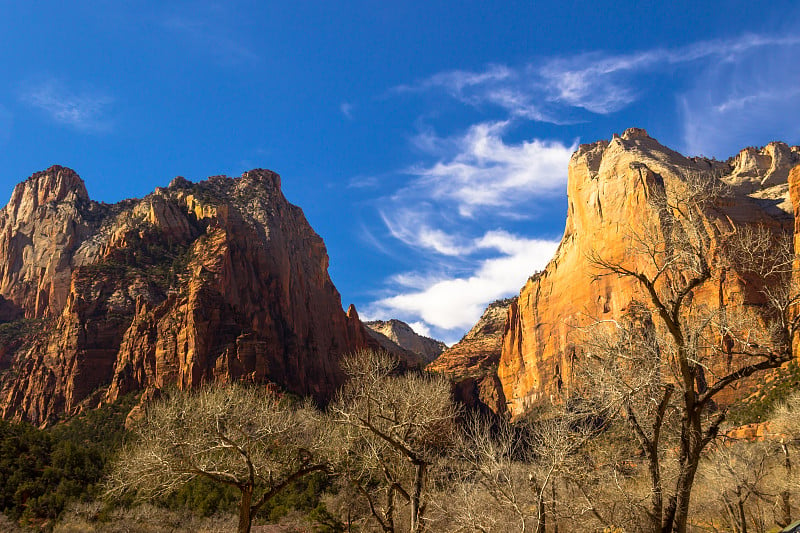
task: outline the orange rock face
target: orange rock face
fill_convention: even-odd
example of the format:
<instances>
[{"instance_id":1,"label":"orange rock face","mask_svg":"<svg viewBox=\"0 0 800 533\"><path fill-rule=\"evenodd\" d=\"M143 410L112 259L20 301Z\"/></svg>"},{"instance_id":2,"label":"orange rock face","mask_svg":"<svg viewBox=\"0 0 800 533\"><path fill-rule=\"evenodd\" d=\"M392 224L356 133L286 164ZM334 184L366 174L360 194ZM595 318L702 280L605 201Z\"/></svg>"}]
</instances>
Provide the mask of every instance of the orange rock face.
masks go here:
<instances>
[{"instance_id":1,"label":"orange rock face","mask_svg":"<svg viewBox=\"0 0 800 533\"><path fill-rule=\"evenodd\" d=\"M794 241L795 259L793 267L794 283L800 285L800 257L796 254L800 247L800 164L792 168L788 176L788 184L794 217ZM800 344L800 339L797 335L792 341L794 354L800 354L798 344ZM800 304L794 304L792 311L793 316L796 317L800 314Z\"/></svg>"},{"instance_id":2,"label":"orange rock face","mask_svg":"<svg viewBox=\"0 0 800 533\"><path fill-rule=\"evenodd\" d=\"M630 255L630 230L656 220L658 215L647 200L657 189L681 187L689 175L711 174L730 184L733 194L702 214L704 227L710 238L744 224L760 223L776 229L791 229L792 219L786 177L790 168L800 162L800 149L773 142L762 150L746 149L728 163L696 158L687 158L661 145L641 129L629 129L621 136L580 147L572 157L569 165L567 221L564 236L554 258L540 275L530 279L522 289L517 302L509 307L507 329L502 341L502 352L497 371L510 413L514 416L520 415L539 402L552 400L571 386L577 348L575 342L579 328L597 320L622 318L632 300L648 301L633 278L614 276L598 276L598 267L590 260L594 256L639 269L647 268ZM723 302L752 290L735 273L716 271L707 289L694 294L698 301Z\"/></svg>"},{"instance_id":3,"label":"orange rock face","mask_svg":"<svg viewBox=\"0 0 800 533\"><path fill-rule=\"evenodd\" d=\"M310 228L300 208L289 204L280 191L280 176L264 169L247 172L241 178L214 177L195 185L181 178L141 200L130 200L111 206L90 202L82 181L69 169L54 167L20 184L0 214L0 295L19 316L45 318L39 333L14 351L0 368L0 413L5 418L24 419L38 424L138 389L157 389L171 383L190 388L212 380L273 381L296 393L326 400L343 380L337 363L340 355L371 343L354 309L344 314L339 295L327 274L328 258L322 239Z\"/></svg>"}]
</instances>

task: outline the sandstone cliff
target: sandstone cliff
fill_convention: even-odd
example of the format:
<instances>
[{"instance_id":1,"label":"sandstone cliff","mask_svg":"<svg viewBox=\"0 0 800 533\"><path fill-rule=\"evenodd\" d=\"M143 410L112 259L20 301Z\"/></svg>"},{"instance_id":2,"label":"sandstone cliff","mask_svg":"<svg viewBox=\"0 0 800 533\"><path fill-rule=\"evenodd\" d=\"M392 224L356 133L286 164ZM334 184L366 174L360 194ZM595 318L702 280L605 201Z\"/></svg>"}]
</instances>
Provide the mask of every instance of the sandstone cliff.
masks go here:
<instances>
[{"instance_id":1,"label":"sandstone cliff","mask_svg":"<svg viewBox=\"0 0 800 533\"><path fill-rule=\"evenodd\" d=\"M597 267L590 259L600 253L609 262L631 261L626 234L658 216L648 201L655 188L670 189L681 187L693 176L712 176L730 185L733 194L702 214L703 224L712 240L718 234L746 224L759 223L777 229L793 227L786 179L790 168L800 162L800 148L774 142L762 149L747 148L727 162L685 157L661 145L643 130L633 128L611 140L582 145L573 155L569 165L567 221L564 236L555 256L540 275L530 279L521 290L518 301L509 307L507 329L503 337L502 353L497 372L511 415L519 415L540 401L551 399L570 387L576 352L574 334L580 326L597 319L620 319L633 299L647 301L634 279L616 276L597 276ZM746 284L736 273L715 271L712 275L716 289L695 296L717 302L725 301L733 295L747 292Z\"/></svg>"},{"instance_id":2,"label":"sandstone cliff","mask_svg":"<svg viewBox=\"0 0 800 533\"><path fill-rule=\"evenodd\" d=\"M252 170L235 179L219 176L194 184L180 177L141 200L127 200L111 206L90 201L82 180L68 168L54 167L34 175L16 187L9 203L0 213L0 296L5 320L25 317L11 324L24 325L38 318L37 335L17 336L0 351L0 414L5 418L24 419L39 424L133 391L159 388L172 383L188 388L212 380L273 381L294 392L326 400L342 381L337 357L356 348L374 344L353 309L343 313L340 298L327 273L328 258L323 241L308 224L300 208L289 203L281 192L279 175L266 170Z\"/></svg>"},{"instance_id":3,"label":"sandstone cliff","mask_svg":"<svg viewBox=\"0 0 800 533\"><path fill-rule=\"evenodd\" d=\"M454 383L457 398L467 405L483 404L497 414L505 413L506 407L502 386L497 376L497 370L502 350L502 339L506 326L506 322L509 306L516 304L517 297L496 301L490 304L474 327L457 343L443 352L440 356L427 367L428 371L442 373L448 376Z\"/></svg>"},{"instance_id":4,"label":"sandstone cliff","mask_svg":"<svg viewBox=\"0 0 800 533\"><path fill-rule=\"evenodd\" d=\"M391 352L404 351L408 352L407 358L416 359L423 368L438 356L447 348L443 342L417 334L408 324L396 319L385 321L380 320L364 322L369 334L386 350Z\"/></svg>"}]
</instances>

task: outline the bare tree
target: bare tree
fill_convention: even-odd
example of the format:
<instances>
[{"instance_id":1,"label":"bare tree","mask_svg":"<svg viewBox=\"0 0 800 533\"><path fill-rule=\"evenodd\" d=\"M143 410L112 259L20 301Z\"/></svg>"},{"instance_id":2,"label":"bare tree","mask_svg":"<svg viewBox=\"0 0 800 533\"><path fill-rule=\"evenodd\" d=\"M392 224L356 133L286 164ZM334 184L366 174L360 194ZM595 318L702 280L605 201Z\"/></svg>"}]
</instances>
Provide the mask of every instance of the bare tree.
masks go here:
<instances>
[{"instance_id":1,"label":"bare tree","mask_svg":"<svg viewBox=\"0 0 800 533\"><path fill-rule=\"evenodd\" d=\"M488 418L478 413L469 413L452 453L452 467L456 474L442 496L441 506L450 507L453 531L528 531L543 533L548 529L557 533L563 518L569 519L569 530L579 523L596 522L607 525L593 507L587 507L580 491L588 480L587 476L593 469L583 448L596 435L600 428L596 421L575 406L563 405L513 424L502 419ZM582 520L583 515L591 515L590 520Z\"/></svg>"},{"instance_id":2,"label":"bare tree","mask_svg":"<svg viewBox=\"0 0 800 533\"><path fill-rule=\"evenodd\" d=\"M543 503L537 506L537 498L544 493L533 485L533 475L529 474L532 457L531 450L522 432L504 420L492 420L474 411L467 416L454 448L454 465L458 476L452 487L448 487L451 496L444 499L444 504L452 508L453 522L463 530L488 533L494 531L530 531L544 521Z\"/></svg>"},{"instance_id":3,"label":"bare tree","mask_svg":"<svg viewBox=\"0 0 800 533\"><path fill-rule=\"evenodd\" d=\"M121 451L114 464L108 483L108 492L111 496L130 491L144 497L169 494L195 478L203 477L218 483L234 487L241 492L238 532L250 532L252 518L268 501L294 481L312 472L325 469L317 455L325 436L316 422L317 417L312 407L295 407L264 387L234 385L215 385L196 391L174 392L149 407L145 417L134 431L135 440Z\"/></svg>"},{"instance_id":4,"label":"bare tree","mask_svg":"<svg viewBox=\"0 0 800 533\"><path fill-rule=\"evenodd\" d=\"M764 521L756 509L762 503L771 504L777 492L769 484L770 471L775 464L772 443L739 441L728 439L718 439L698 469L703 503L701 507L710 508L708 520L711 524L720 519L722 523L720 530L738 533L749 533L751 524L757 530L764 530Z\"/></svg>"},{"instance_id":5,"label":"bare tree","mask_svg":"<svg viewBox=\"0 0 800 533\"><path fill-rule=\"evenodd\" d=\"M790 237L762 228L724 230L714 220L715 204L727 194L723 184L711 176L689 175L684 181L671 183L669 190L656 178L648 191L650 204L656 215L626 237L632 245L622 259L608 259L597 253L591 259L598 269L598 277L613 275L634 279L644 292L644 304L625 321L597 325L593 330L605 329L612 341L587 341L586 351L608 373L599 380L606 384L607 414L618 414L626 420L646 456L651 483L651 531L686 532L692 488L701 456L717 435L727 413L716 401L719 395L755 373L780 366L791 359L791 341L798 329L798 319L791 311L798 298L791 281L793 255ZM664 420L674 408L679 424L672 491L665 490L663 458L667 452L663 436ZM719 289L728 276L739 276L740 293L724 299Z\"/></svg>"},{"instance_id":6,"label":"bare tree","mask_svg":"<svg viewBox=\"0 0 800 533\"><path fill-rule=\"evenodd\" d=\"M397 362L386 353L362 350L344 359L341 365L350 378L336 400L329 408L330 415L340 429L340 438L333 450L338 456L336 463L369 504L371 513L384 532L396 531L396 509L398 501L404 502L409 506L408 527L413 533L424 529L426 482L429 468L435 463L435 458L452 439L457 409L451 398L451 385L442 378L411 373L402 375L396 374ZM383 493L382 503L378 498L378 491Z\"/></svg>"},{"instance_id":7,"label":"bare tree","mask_svg":"<svg viewBox=\"0 0 800 533\"><path fill-rule=\"evenodd\" d=\"M778 523L784 527L792 521L793 509L792 500L797 498L800 493L800 467L798 467L796 456L797 450L800 445L800 393L795 393L776 409L770 420L770 428L771 438L779 444L782 458L780 468L775 469L775 485L781 488L780 495L780 505L781 511Z\"/></svg>"}]
</instances>

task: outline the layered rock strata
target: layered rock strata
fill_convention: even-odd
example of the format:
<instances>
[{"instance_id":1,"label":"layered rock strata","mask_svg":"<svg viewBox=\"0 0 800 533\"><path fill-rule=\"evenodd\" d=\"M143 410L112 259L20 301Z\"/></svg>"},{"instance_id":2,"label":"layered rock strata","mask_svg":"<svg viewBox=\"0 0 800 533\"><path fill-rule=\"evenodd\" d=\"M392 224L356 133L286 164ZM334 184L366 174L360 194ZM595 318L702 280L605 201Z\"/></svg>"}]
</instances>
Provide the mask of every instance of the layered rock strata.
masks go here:
<instances>
[{"instance_id":1,"label":"layered rock strata","mask_svg":"<svg viewBox=\"0 0 800 533\"><path fill-rule=\"evenodd\" d=\"M279 175L267 170L253 170L237 178L217 176L195 184L180 178L140 200L127 200L111 206L90 201L82 180L71 170L55 166L20 183L0 215L0 307L5 314L1 319L41 320L37 335L29 335L0 361L0 415L5 418L24 419L39 425L133 391L176 385L190 388L210 381L273 381L295 393L326 401L343 380L337 361L342 354L364 346L375 346L353 308L345 315L338 293L327 273L328 258L323 241L308 224L300 208L289 203L281 192Z\"/></svg>"}]
</instances>

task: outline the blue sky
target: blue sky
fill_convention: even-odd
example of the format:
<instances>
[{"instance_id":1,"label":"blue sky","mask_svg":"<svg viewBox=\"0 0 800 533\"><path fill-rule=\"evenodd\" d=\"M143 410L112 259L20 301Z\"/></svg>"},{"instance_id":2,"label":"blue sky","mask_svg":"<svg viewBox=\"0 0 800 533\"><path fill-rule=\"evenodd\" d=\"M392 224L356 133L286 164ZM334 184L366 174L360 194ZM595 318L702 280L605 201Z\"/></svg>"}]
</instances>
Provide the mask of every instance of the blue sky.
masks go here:
<instances>
[{"instance_id":1,"label":"blue sky","mask_svg":"<svg viewBox=\"0 0 800 533\"><path fill-rule=\"evenodd\" d=\"M253 2L0 2L0 194L8 198L15 183L55 163L72 167L83 177L92 198L107 202L144 195L178 175L194 180L217 174L239 175L252 167L271 168L282 175L285 195L303 211L329 248L331 275L346 305L352 301L367 318L402 318L419 330L453 343L473 324L488 301L517 293L529 275L546 265L564 229L567 160L577 144L602 139L631 126L644 127L661 142L686 153L727 158L746 146L777 140L800 144L800 7L797 2L635 2L337 1Z\"/></svg>"}]
</instances>

